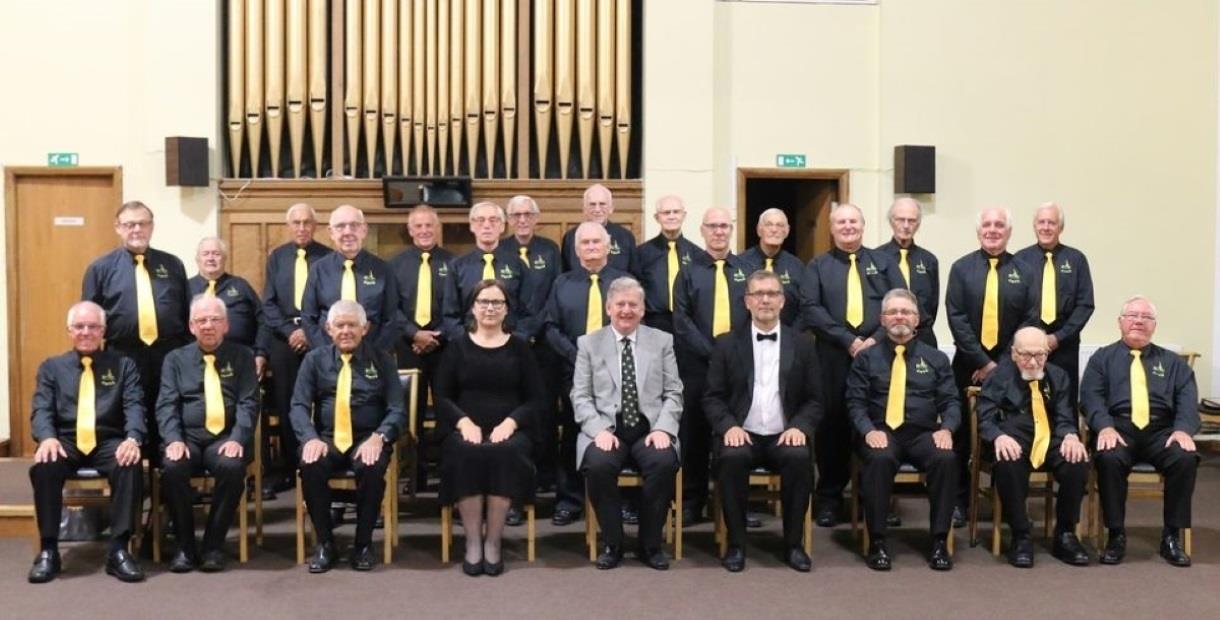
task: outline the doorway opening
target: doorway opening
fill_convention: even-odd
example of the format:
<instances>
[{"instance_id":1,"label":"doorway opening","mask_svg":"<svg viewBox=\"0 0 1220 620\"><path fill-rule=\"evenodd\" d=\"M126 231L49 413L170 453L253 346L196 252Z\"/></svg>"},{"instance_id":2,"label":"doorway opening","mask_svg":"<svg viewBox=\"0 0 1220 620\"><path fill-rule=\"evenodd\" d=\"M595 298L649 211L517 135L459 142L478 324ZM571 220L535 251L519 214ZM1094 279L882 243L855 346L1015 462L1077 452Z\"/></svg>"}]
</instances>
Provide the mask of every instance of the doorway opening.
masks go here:
<instances>
[{"instance_id":1,"label":"doorway opening","mask_svg":"<svg viewBox=\"0 0 1220 620\"><path fill-rule=\"evenodd\" d=\"M758 244L757 223L760 214L770 208L778 208L786 213L791 230L783 248L805 262L830 249L829 211L833 204L848 201L848 169L835 169L739 168L737 172L737 200L738 246L742 251Z\"/></svg>"}]
</instances>

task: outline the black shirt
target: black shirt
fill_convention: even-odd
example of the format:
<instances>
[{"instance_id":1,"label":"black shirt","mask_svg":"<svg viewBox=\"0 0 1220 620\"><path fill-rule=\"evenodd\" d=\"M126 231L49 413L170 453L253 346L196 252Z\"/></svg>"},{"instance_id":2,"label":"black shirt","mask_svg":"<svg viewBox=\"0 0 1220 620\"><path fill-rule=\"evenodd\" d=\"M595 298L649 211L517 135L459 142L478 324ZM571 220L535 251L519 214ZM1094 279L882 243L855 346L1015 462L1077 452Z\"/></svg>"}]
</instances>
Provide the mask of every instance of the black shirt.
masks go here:
<instances>
[{"instance_id":1,"label":"black shirt","mask_svg":"<svg viewBox=\"0 0 1220 620\"><path fill-rule=\"evenodd\" d=\"M689 265L682 267L674 288L674 314L675 342L680 349L694 355L697 360L705 362L709 360L714 346L713 328L716 272L715 259L705 251L699 251ZM724 260L724 274L728 285L730 320L730 331L749 323L750 317L744 302L749 266L741 257L729 253Z\"/></svg>"},{"instance_id":2,"label":"black shirt","mask_svg":"<svg viewBox=\"0 0 1220 620\"><path fill-rule=\"evenodd\" d=\"M933 327L938 314L940 292L939 269L939 261L930 251L912 242L907 252L907 261L911 280L907 287L916 297L919 303L920 319L918 331L920 339L934 347L937 345ZM894 270L902 277L899 267L901 246L894 240L889 241L875 249L889 258Z\"/></svg>"},{"instance_id":3,"label":"black shirt","mask_svg":"<svg viewBox=\"0 0 1220 620\"><path fill-rule=\"evenodd\" d=\"M380 349L391 350L395 347L399 327L397 282L386 262L362 249L354 259L353 269L356 286L356 300L365 310L369 326L365 340ZM345 257L336 250L311 266L302 305L302 324L311 347L319 347L332 343L325 329L327 314L331 305L340 300Z\"/></svg>"},{"instance_id":4,"label":"black shirt","mask_svg":"<svg viewBox=\"0 0 1220 620\"><path fill-rule=\"evenodd\" d=\"M432 285L431 298L428 302L431 308L431 321L426 325L416 324L416 312L419 301L417 294L418 280L422 263L422 250L415 246L411 246L392 258L389 265L397 280L397 287L399 298L398 304L402 317L403 336L410 341L419 329L439 330L443 319L443 299L451 273L450 263L453 259L453 254L438 245L429 250L429 265L432 276Z\"/></svg>"},{"instance_id":5,"label":"black shirt","mask_svg":"<svg viewBox=\"0 0 1220 620\"><path fill-rule=\"evenodd\" d=\"M1034 421L1031 402L1030 382L1022 378L1019 367L1008 356L999 361L997 367L984 382L976 400L979 434L982 439L991 442L1002 434L1007 434L1031 443L1034 436ZM1061 440L1067 435L1078 433L1077 421L1070 399L1071 384L1067 373L1052 364L1047 364L1039 385L1049 422L1052 428L1052 437Z\"/></svg>"},{"instance_id":6,"label":"black shirt","mask_svg":"<svg viewBox=\"0 0 1220 620\"><path fill-rule=\"evenodd\" d=\"M961 407L949 360L944 353L915 338L907 343L904 358L906 365L906 379L903 424L929 430L956 430L961 421ZM885 425L886 409L890 386L892 366L895 355L895 345L887 336L876 345L864 350L854 358L846 383L845 397L849 414L855 428L862 436Z\"/></svg>"},{"instance_id":7,"label":"black shirt","mask_svg":"<svg viewBox=\"0 0 1220 620\"><path fill-rule=\"evenodd\" d=\"M123 248L119 248L93 261L87 269L83 278L82 299L96 302L106 313L106 339L109 344L123 347L142 346L139 336L138 309L134 255ZM188 323L190 299L185 270L181 260L165 252L149 248L145 252L145 266L149 274L154 298L158 331L158 341L173 346L185 342L188 336Z\"/></svg>"},{"instance_id":8,"label":"black shirt","mask_svg":"<svg viewBox=\"0 0 1220 620\"><path fill-rule=\"evenodd\" d=\"M553 284L563 269L562 258L559 245L547 238L535 234L526 246L528 265L535 285L534 294L535 299L527 301L533 304L531 312L536 315L541 315ZM500 246L507 252L520 257L521 244L514 235L500 241Z\"/></svg>"},{"instance_id":9,"label":"black shirt","mask_svg":"<svg viewBox=\"0 0 1220 620\"><path fill-rule=\"evenodd\" d=\"M591 273L579 264L575 269L562 273L551 289L545 312L545 332L549 345L573 368L577 355L577 339L586 333L588 314L588 300L591 283ZM607 290L614 279L630 275L610 266L604 266L598 275L598 286L602 299L601 317L603 326L611 324L603 304L608 300Z\"/></svg>"},{"instance_id":10,"label":"black shirt","mask_svg":"<svg viewBox=\"0 0 1220 620\"><path fill-rule=\"evenodd\" d=\"M295 274L296 254L298 247L295 243L289 242L274 249L270 254L267 261L263 298L263 317L268 328L286 339L299 327L300 312L295 306ZM306 253L305 260L310 267L321 258L332 252L331 248L312 240L305 248Z\"/></svg>"},{"instance_id":11,"label":"black shirt","mask_svg":"<svg viewBox=\"0 0 1220 620\"><path fill-rule=\"evenodd\" d=\"M1194 372L1178 355L1154 344L1149 344L1141 351L1141 363L1145 371L1149 399L1150 419L1149 427L1162 427L1169 426L1192 435L1198 432L1201 424L1198 409L1198 393ZM1114 426L1114 417L1130 417L1130 383L1131 349L1121 340L1098 350L1090 357L1081 381L1080 402L1091 430L1096 433L1105 428Z\"/></svg>"},{"instance_id":12,"label":"black shirt","mask_svg":"<svg viewBox=\"0 0 1220 620\"><path fill-rule=\"evenodd\" d=\"M262 303L250 284L244 278L224 273L216 281L215 294L225 305L229 329L225 339L251 348L256 356L266 356L269 343L270 333L263 323ZM209 282L199 274L187 281L192 298L207 291Z\"/></svg>"},{"instance_id":13,"label":"black shirt","mask_svg":"<svg viewBox=\"0 0 1220 620\"><path fill-rule=\"evenodd\" d=\"M119 438L132 438L139 442L144 441L146 431L142 389L137 368L132 360L113 352L98 351L91 354L95 396L95 434L98 441ZM46 359L39 367L32 402L31 428L33 437L38 443L51 437L75 442L78 389L82 372L81 355L74 351Z\"/></svg>"},{"instance_id":14,"label":"black shirt","mask_svg":"<svg viewBox=\"0 0 1220 620\"><path fill-rule=\"evenodd\" d=\"M610 244L608 250L608 265L628 273L636 273L637 260L635 255L636 245L636 240L632 232L624 226L608 221L605 225L606 230L610 236ZM575 247L575 234L576 226L566 232L562 240L562 254L564 271L571 270L581 265Z\"/></svg>"},{"instance_id":15,"label":"black shirt","mask_svg":"<svg viewBox=\"0 0 1220 620\"><path fill-rule=\"evenodd\" d=\"M804 269L804 264L794 255L782 249L774 256L768 257L760 246L754 246L741 255L742 259L751 266L750 272L766 269L766 258L772 258L773 263L772 270L780 280L785 296L785 304L781 312L780 322L799 331L804 331L804 323L802 319L800 296L800 284Z\"/></svg>"},{"instance_id":16,"label":"black shirt","mask_svg":"<svg viewBox=\"0 0 1220 620\"><path fill-rule=\"evenodd\" d=\"M166 445L175 441L183 441L188 432L206 431L206 403L204 381L205 369L204 352L196 342L171 351L166 357L161 372L161 385L156 408L156 416L162 439ZM220 435L229 432L229 439L245 446L251 445L258 412L258 384L252 352L246 347L235 343L223 342L214 352L214 365L220 378L225 410L225 429Z\"/></svg>"},{"instance_id":17,"label":"black shirt","mask_svg":"<svg viewBox=\"0 0 1220 620\"><path fill-rule=\"evenodd\" d=\"M636 274L645 292L646 315L671 315L670 302L668 261L669 241L664 235L658 235L637 247L636 253L637 269ZM691 264L692 259L704 252L700 247L683 236L674 240L679 260L679 272ZM678 283L675 278L675 290Z\"/></svg>"},{"instance_id":18,"label":"black shirt","mask_svg":"<svg viewBox=\"0 0 1220 620\"><path fill-rule=\"evenodd\" d=\"M999 359L1000 354L1008 350L1015 331L1029 319L1030 308L1028 292L1029 278L1022 263L1016 261L1011 253L1005 252L996 257L991 257L980 249L959 258L951 267L946 295L946 311L956 350L955 365L977 369ZM997 258L998 294L998 337L996 346L989 350L984 348L981 342L982 317L987 275L989 271L989 258Z\"/></svg>"},{"instance_id":19,"label":"black shirt","mask_svg":"<svg viewBox=\"0 0 1220 620\"><path fill-rule=\"evenodd\" d=\"M814 259L805 267L800 288L803 317L806 325L811 327L818 339L833 343L845 350L849 349L856 338L866 339L872 336L878 343L886 337L880 323L881 302L886 293L895 288L906 288L897 268L880 252L862 247L856 252L857 271L860 277L863 296L863 319L859 326L853 327L846 322L847 302L847 280L850 267L850 254L836 247Z\"/></svg>"},{"instance_id":20,"label":"black shirt","mask_svg":"<svg viewBox=\"0 0 1220 620\"><path fill-rule=\"evenodd\" d=\"M490 253L494 256L492 264L496 277L506 288L509 312L505 320L505 326L525 342L529 342L541 331L541 318L534 308L543 302L533 301L536 288L532 269L527 269L517 254L509 252L502 243ZM477 247L472 251L450 262L451 273L445 290L443 331L445 338L451 341L461 337L466 333L465 325L470 319L471 294L475 286L483 280L484 252Z\"/></svg>"},{"instance_id":21,"label":"black shirt","mask_svg":"<svg viewBox=\"0 0 1220 620\"><path fill-rule=\"evenodd\" d=\"M383 434L390 443L396 442L407 423L404 407L404 394L393 358L387 352L374 349L363 342L353 352L350 360L352 383L350 396L353 440L358 441L375 432ZM338 377L342 364L339 349L332 344L311 350L303 359L293 394L291 410L291 422L300 444L319 437L332 442L334 434L334 409Z\"/></svg>"},{"instance_id":22,"label":"black shirt","mask_svg":"<svg viewBox=\"0 0 1220 620\"><path fill-rule=\"evenodd\" d=\"M1025 264L1029 280L1031 324L1040 328L1056 338L1060 344L1078 344L1081 332L1094 312L1094 292L1090 269L1087 259L1078 249L1059 244L1051 252L1056 275L1055 282L1056 319L1050 325L1041 320L1042 286L1046 251L1036 244L1018 252L1014 257Z\"/></svg>"}]
</instances>

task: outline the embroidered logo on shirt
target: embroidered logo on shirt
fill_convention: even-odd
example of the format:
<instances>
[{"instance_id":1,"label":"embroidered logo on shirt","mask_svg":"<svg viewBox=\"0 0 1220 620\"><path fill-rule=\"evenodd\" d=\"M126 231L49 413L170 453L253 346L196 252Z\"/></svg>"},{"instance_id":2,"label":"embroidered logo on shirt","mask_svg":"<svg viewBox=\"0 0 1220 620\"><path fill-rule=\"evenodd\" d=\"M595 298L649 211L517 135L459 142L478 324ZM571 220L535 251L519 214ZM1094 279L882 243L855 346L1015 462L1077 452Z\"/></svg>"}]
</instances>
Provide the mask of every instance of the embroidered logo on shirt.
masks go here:
<instances>
[{"instance_id":1,"label":"embroidered logo on shirt","mask_svg":"<svg viewBox=\"0 0 1220 620\"><path fill-rule=\"evenodd\" d=\"M1065 258L1063 263L1059 267L1059 271L1064 274L1068 274L1072 273L1072 268L1069 261Z\"/></svg>"},{"instance_id":2,"label":"embroidered logo on shirt","mask_svg":"<svg viewBox=\"0 0 1220 620\"><path fill-rule=\"evenodd\" d=\"M379 374L375 366L371 364L364 369L364 377L369 380L372 381L379 379Z\"/></svg>"},{"instance_id":3,"label":"embroidered logo on shirt","mask_svg":"<svg viewBox=\"0 0 1220 620\"><path fill-rule=\"evenodd\" d=\"M1019 273L1017 269L1013 268L1007 276L1007 280L1009 284L1020 284L1022 281Z\"/></svg>"},{"instance_id":4,"label":"embroidered logo on shirt","mask_svg":"<svg viewBox=\"0 0 1220 620\"><path fill-rule=\"evenodd\" d=\"M691 260L689 252L682 255L680 259L681 264L685 266L690 264Z\"/></svg>"},{"instance_id":5,"label":"embroidered logo on shirt","mask_svg":"<svg viewBox=\"0 0 1220 620\"><path fill-rule=\"evenodd\" d=\"M437 270L437 277L446 277L449 275L449 271L447 263L441 263Z\"/></svg>"},{"instance_id":6,"label":"embroidered logo on shirt","mask_svg":"<svg viewBox=\"0 0 1220 620\"><path fill-rule=\"evenodd\" d=\"M871 276L872 275L878 275L879 271L873 262L870 262L865 269L865 275Z\"/></svg>"},{"instance_id":7,"label":"embroidered logo on shirt","mask_svg":"<svg viewBox=\"0 0 1220 620\"><path fill-rule=\"evenodd\" d=\"M931 372L930 364L929 366L921 356L918 360L915 366L915 370L917 374L927 374Z\"/></svg>"},{"instance_id":8,"label":"embroidered logo on shirt","mask_svg":"<svg viewBox=\"0 0 1220 620\"><path fill-rule=\"evenodd\" d=\"M218 373L221 379L231 379L234 375L234 371L231 365L231 362L226 362L225 366L219 369Z\"/></svg>"},{"instance_id":9,"label":"embroidered logo on shirt","mask_svg":"<svg viewBox=\"0 0 1220 620\"><path fill-rule=\"evenodd\" d=\"M1164 378L1166 375L1165 369L1164 369L1162 364L1159 360L1156 365L1152 369L1152 374L1160 378Z\"/></svg>"},{"instance_id":10,"label":"embroidered logo on shirt","mask_svg":"<svg viewBox=\"0 0 1220 620\"><path fill-rule=\"evenodd\" d=\"M231 288L227 289L226 295L231 298L235 298L239 295L238 291L234 288Z\"/></svg>"},{"instance_id":11,"label":"embroidered logo on shirt","mask_svg":"<svg viewBox=\"0 0 1220 620\"><path fill-rule=\"evenodd\" d=\"M739 267L733 275L733 280L738 283L746 281L746 276Z\"/></svg>"},{"instance_id":12,"label":"embroidered logo on shirt","mask_svg":"<svg viewBox=\"0 0 1220 620\"><path fill-rule=\"evenodd\" d=\"M512 279L513 276L513 272L509 266L507 264L501 268L500 273L500 279L507 280Z\"/></svg>"},{"instance_id":13,"label":"embroidered logo on shirt","mask_svg":"<svg viewBox=\"0 0 1220 620\"><path fill-rule=\"evenodd\" d=\"M616 240L612 239L609 248L609 253L612 255L617 255L621 254L621 249L619 245Z\"/></svg>"},{"instance_id":14,"label":"embroidered logo on shirt","mask_svg":"<svg viewBox=\"0 0 1220 620\"><path fill-rule=\"evenodd\" d=\"M545 270L547 267L547 262L541 255L537 255L532 264L532 268L536 270Z\"/></svg>"},{"instance_id":15,"label":"embroidered logo on shirt","mask_svg":"<svg viewBox=\"0 0 1220 620\"><path fill-rule=\"evenodd\" d=\"M106 369L99 379L100 384L105 387L112 387L116 385L116 379L111 369Z\"/></svg>"},{"instance_id":16,"label":"embroidered logo on shirt","mask_svg":"<svg viewBox=\"0 0 1220 620\"><path fill-rule=\"evenodd\" d=\"M376 278L371 269L362 279L363 284L366 286L376 286L377 282Z\"/></svg>"},{"instance_id":17,"label":"embroidered logo on shirt","mask_svg":"<svg viewBox=\"0 0 1220 620\"><path fill-rule=\"evenodd\" d=\"M927 275L927 269L921 258L921 260L915 265L915 272L922 275Z\"/></svg>"},{"instance_id":18,"label":"embroidered logo on shirt","mask_svg":"<svg viewBox=\"0 0 1220 620\"><path fill-rule=\"evenodd\" d=\"M157 278L165 279L169 277L169 272L162 263L155 268L154 273Z\"/></svg>"},{"instance_id":19,"label":"embroidered logo on shirt","mask_svg":"<svg viewBox=\"0 0 1220 620\"><path fill-rule=\"evenodd\" d=\"M781 284L786 286L791 284L791 278L789 273L786 268L779 277Z\"/></svg>"}]
</instances>

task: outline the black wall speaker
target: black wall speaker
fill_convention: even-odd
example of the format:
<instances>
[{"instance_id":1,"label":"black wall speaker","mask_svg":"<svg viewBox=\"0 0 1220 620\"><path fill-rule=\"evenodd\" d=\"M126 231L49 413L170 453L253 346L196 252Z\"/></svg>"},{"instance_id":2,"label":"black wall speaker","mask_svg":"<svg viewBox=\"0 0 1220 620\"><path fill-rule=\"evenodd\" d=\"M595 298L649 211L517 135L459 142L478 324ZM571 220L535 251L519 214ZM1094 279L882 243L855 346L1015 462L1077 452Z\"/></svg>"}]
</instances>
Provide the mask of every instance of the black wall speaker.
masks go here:
<instances>
[{"instance_id":1,"label":"black wall speaker","mask_svg":"<svg viewBox=\"0 0 1220 620\"><path fill-rule=\"evenodd\" d=\"M894 193L913 194L935 193L936 178L935 167L935 146L895 145L894 150Z\"/></svg>"},{"instance_id":2,"label":"black wall speaker","mask_svg":"<svg viewBox=\"0 0 1220 620\"><path fill-rule=\"evenodd\" d=\"M165 150L166 154L166 182L168 186L207 187L209 182L208 155L208 142L206 138L180 137L167 137Z\"/></svg>"}]
</instances>

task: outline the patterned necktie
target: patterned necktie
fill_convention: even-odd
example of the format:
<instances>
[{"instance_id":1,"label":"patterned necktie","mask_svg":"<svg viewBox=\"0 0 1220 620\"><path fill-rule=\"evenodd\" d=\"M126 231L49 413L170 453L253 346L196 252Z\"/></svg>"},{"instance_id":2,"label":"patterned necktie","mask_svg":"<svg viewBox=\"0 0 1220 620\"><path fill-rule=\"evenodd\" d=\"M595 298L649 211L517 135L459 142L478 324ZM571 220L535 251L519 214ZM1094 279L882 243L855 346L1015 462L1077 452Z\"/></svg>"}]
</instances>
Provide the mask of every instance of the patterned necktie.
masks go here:
<instances>
[{"instance_id":1,"label":"patterned necktie","mask_svg":"<svg viewBox=\"0 0 1220 620\"><path fill-rule=\"evenodd\" d=\"M415 322L421 328L430 324L432 319L432 273L430 265L430 252L422 252L417 283L415 315Z\"/></svg>"},{"instance_id":2,"label":"patterned necktie","mask_svg":"<svg viewBox=\"0 0 1220 620\"><path fill-rule=\"evenodd\" d=\"M519 256L523 263L528 266L529 265L528 254L528 248L525 246L519 246Z\"/></svg>"},{"instance_id":3,"label":"patterned necktie","mask_svg":"<svg viewBox=\"0 0 1220 620\"><path fill-rule=\"evenodd\" d=\"M1148 425L1150 416L1150 408L1146 374L1141 359L1141 351L1131 349L1130 353L1133 357L1130 367L1130 376L1129 381L1131 389L1131 419L1136 428L1143 429Z\"/></svg>"},{"instance_id":4,"label":"patterned necktie","mask_svg":"<svg viewBox=\"0 0 1220 620\"><path fill-rule=\"evenodd\" d=\"M988 258L989 268L986 278L984 299L982 312L981 343L985 349L991 350L997 345L999 329L998 296L998 274L997 270L998 258Z\"/></svg>"},{"instance_id":5,"label":"patterned necktie","mask_svg":"<svg viewBox=\"0 0 1220 620\"><path fill-rule=\"evenodd\" d=\"M621 373L622 377L622 397L621 410L624 424L627 428L634 427L640 422L639 399L637 389L634 356L631 341L627 336L621 339L623 344Z\"/></svg>"},{"instance_id":6,"label":"patterned necktie","mask_svg":"<svg viewBox=\"0 0 1220 620\"><path fill-rule=\"evenodd\" d=\"M715 260L712 336L716 337L731 330L731 313L729 301L729 289L727 279L724 272L725 260Z\"/></svg>"},{"instance_id":7,"label":"patterned necktie","mask_svg":"<svg viewBox=\"0 0 1220 620\"><path fill-rule=\"evenodd\" d=\"M1041 467L1044 462L1050 443L1050 425L1044 399L1037 380L1028 382L1031 393L1031 405L1034 421L1034 436L1030 455L1031 463L1034 469Z\"/></svg>"},{"instance_id":8,"label":"patterned necktie","mask_svg":"<svg viewBox=\"0 0 1220 620\"><path fill-rule=\"evenodd\" d=\"M1053 254L1049 251L1044 254L1046 259L1043 270L1041 296L1041 321L1048 326L1055 322L1057 312L1056 289L1056 275L1054 265Z\"/></svg>"},{"instance_id":9,"label":"patterned necktie","mask_svg":"<svg viewBox=\"0 0 1220 620\"><path fill-rule=\"evenodd\" d=\"M335 399L334 420L334 442L336 447L341 453L345 453L353 445L353 435L351 413L352 372L350 362L352 355L345 353L340 355L342 366L338 374Z\"/></svg>"},{"instance_id":10,"label":"patterned necktie","mask_svg":"<svg viewBox=\"0 0 1220 620\"><path fill-rule=\"evenodd\" d=\"M667 266L667 270L669 301L668 306L671 313L674 306L673 294L674 284L679 273L680 267L676 241L668 241Z\"/></svg>"},{"instance_id":11,"label":"patterned necktie","mask_svg":"<svg viewBox=\"0 0 1220 620\"><path fill-rule=\"evenodd\" d=\"M847 302L845 318L847 323L853 327L858 327L862 324L864 317L862 284L857 265L857 255L853 252L849 257L850 265L847 273L846 292L846 298Z\"/></svg>"},{"instance_id":12,"label":"patterned necktie","mask_svg":"<svg viewBox=\"0 0 1220 620\"><path fill-rule=\"evenodd\" d=\"M357 301L356 292L356 284L354 270L354 261L350 259L344 260L344 270L341 282L341 292L340 299L344 300Z\"/></svg>"},{"instance_id":13,"label":"patterned necktie","mask_svg":"<svg viewBox=\"0 0 1220 620\"><path fill-rule=\"evenodd\" d=\"M890 381L886 407L885 423L890 429L895 430L903 423L905 416L906 365L904 355L905 345L896 345L895 350L895 356L892 364Z\"/></svg>"},{"instance_id":14,"label":"patterned necktie","mask_svg":"<svg viewBox=\"0 0 1220 620\"><path fill-rule=\"evenodd\" d=\"M603 310L602 296L599 286L599 278L598 274L590 274L590 285L588 293L587 308L586 334L590 334L598 330L603 326L602 322Z\"/></svg>"},{"instance_id":15,"label":"patterned necktie","mask_svg":"<svg viewBox=\"0 0 1220 620\"><path fill-rule=\"evenodd\" d=\"M299 248L296 251L296 257L294 265L294 277L293 282L294 300L295 308L299 311L302 307L303 298L308 272L308 264L306 258L306 250Z\"/></svg>"},{"instance_id":16,"label":"patterned necktie","mask_svg":"<svg viewBox=\"0 0 1220 620\"><path fill-rule=\"evenodd\" d=\"M137 297L138 327L140 340L150 346L158 339L158 330L156 318L156 309L150 275L145 265L145 256L139 253L135 258L135 277Z\"/></svg>"},{"instance_id":17,"label":"patterned necktie","mask_svg":"<svg viewBox=\"0 0 1220 620\"><path fill-rule=\"evenodd\" d=\"M210 280L209 278L207 289L205 294L208 296L215 297L216 295L216 280Z\"/></svg>"},{"instance_id":18,"label":"patterned necktie","mask_svg":"<svg viewBox=\"0 0 1220 620\"><path fill-rule=\"evenodd\" d=\"M76 432L77 448L85 455L90 454L96 446L96 412L94 374L92 368L92 358L88 356L82 356L80 360L83 368L79 383L77 401Z\"/></svg>"},{"instance_id":19,"label":"patterned necktie","mask_svg":"<svg viewBox=\"0 0 1220 620\"><path fill-rule=\"evenodd\" d=\"M909 263L908 262L908 258L909 250L901 248L899 250L900 257L899 262L899 269L908 289L910 289L911 284Z\"/></svg>"},{"instance_id":20,"label":"patterned necktie","mask_svg":"<svg viewBox=\"0 0 1220 620\"><path fill-rule=\"evenodd\" d=\"M482 276L482 280L491 280L495 279L495 272L493 264L494 255L490 253L484 253L483 258L484 266Z\"/></svg>"},{"instance_id":21,"label":"patterned necktie","mask_svg":"<svg viewBox=\"0 0 1220 620\"><path fill-rule=\"evenodd\" d=\"M225 428L225 409L220 378L215 365L215 355L205 354L203 358L205 364L204 375L205 416L205 427L212 435L219 435Z\"/></svg>"}]
</instances>

